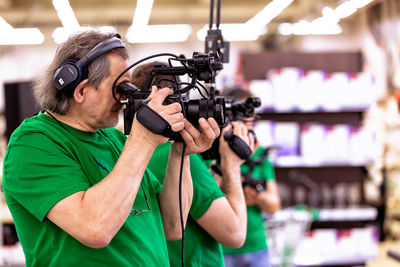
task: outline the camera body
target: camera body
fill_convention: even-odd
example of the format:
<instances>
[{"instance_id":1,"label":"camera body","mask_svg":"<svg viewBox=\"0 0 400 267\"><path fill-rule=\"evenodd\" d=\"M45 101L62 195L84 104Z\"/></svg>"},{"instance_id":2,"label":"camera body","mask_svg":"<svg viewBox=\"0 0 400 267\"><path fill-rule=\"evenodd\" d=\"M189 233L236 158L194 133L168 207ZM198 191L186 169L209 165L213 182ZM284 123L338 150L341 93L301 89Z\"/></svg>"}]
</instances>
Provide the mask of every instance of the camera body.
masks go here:
<instances>
[{"instance_id":1,"label":"camera body","mask_svg":"<svg viewBox=\"0 0 400 267\"><path fill-rule=\"evenodd\" d=\"M249 186L255 189L259 192L262 192L267 190L267 182L263 179L256 179L251 176L251 169L250 172L245 173L241 173L242 179L242 187ZM210 167L212 171L220 176L224 175L223 174L222 171L218 165L212 164Z\"/></svg>"},{"instance_id":2,"label":"camera body","mask_svg":"<svg viewBox=\"0 0 400 267\"><path fill-rule=\"evenodd\" d=\"M183 66L177 66L155 65L140 90L131 83L123 82L117 88L118 91L126 95L127 100L125 101L124 116L124 134L129 135L130 131L135 114L147 103L146 100L151 93L150 89L154 78L159 75L164 76L173 77L175 80L167 80L172 84L176 85L171 88L175 92L166 98L163 104L166 105L177 102L181 105L183 113L188 121L192 123L194 126L198 126L198 119L202 117L207 118L213 117L220 126L224 125L226 118L225 99L222 97L217 97L202 99L194 99L190 100L182 95L192 88L196 88L198 80L206 82L213 81L218 70L222 69L222 63L212 54L206 54L195 52L192 59L180 58L179 59ZM155 120L145 119L141 121L138 115L138 120L147 128L156 133L160 133L174 141L182 141L180 134L167 130L153 131L153 129L170 125L166 121L161 118L148 113ZM188 75L193 80L182 88L178 82L181 75Z\"/></svg>"},{"instance_id":3,"label":"camera body","mask_svg":"<svg viewBox=\"0 0 400 267\"><path fill-rule=\"evenodd\" d=\"M255 189L259 192L261 192L266 191L267 185L265 180L261 179L256 179L251 176L250 173L243 174L242 172L242 178L243 178L242 182L242 186L245 187L245 186L249 186Z\"/></svg>"},{"instance_id":4,"label":"camera body","mask_svg":"<svg viewBox=\"0 0 400 267\"><path fill-rule=\"evenodd\" d=\"M261 106L261 99L258 97L249 97L243 102L234 102L233 99L226 99L226 105L227 115L228 121L235 121L242 120L245 118L250 118L254 116L255 112L255 108Z\"/></svg>"},{"instance_id":5,"label":"camera body","mask_svg":"<svg viewBox=\"0 0 400 267\"><path fill-rule=\"evenodd\" d=\"M225 99L226 113L226 122L228 123L231 121L242 121L246 118L252 118L255 113L255 109L261 105L261 100L257 97L248 97L245 101L241 102L236 102L232 99ZM236 152L241 158L246 159L250 156L247 145L243 142L234 142L238 141L233 134L232 130L225 132L224 137L228 142L232 150ZM211 148L205 152L201 153L203 159L208 160L220 160L219 149L219 139L222 137L218 137L214 142Z\"/></svg>"}]
</instances>

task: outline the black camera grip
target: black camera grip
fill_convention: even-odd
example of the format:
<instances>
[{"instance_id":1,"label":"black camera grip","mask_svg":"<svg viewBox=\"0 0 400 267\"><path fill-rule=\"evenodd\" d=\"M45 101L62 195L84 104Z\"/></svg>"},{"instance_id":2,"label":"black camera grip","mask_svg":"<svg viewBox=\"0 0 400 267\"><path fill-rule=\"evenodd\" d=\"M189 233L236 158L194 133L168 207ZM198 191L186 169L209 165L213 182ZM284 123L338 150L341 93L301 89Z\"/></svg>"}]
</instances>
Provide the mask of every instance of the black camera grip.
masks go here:
<instances>
[{"instance_id":1,"label":"black camera grip","mask_svg":"<svg viewBox=\"0 0 400 267\"><path fill-rule=\"evenodd\" d=\"M145 127L152 132L156 134L162 135L166 137L170 137L174 133L171 128L171 126L168 122L152 109L145 104L143 103L139 108L136 114L136 117L139 122Z\"/></svg>"},{"instance_id":2,"label":"black camera grip","mask_svg":"<svg viewBox=\"0 0 400 267\"><path fill-rule=\"evenodd\" d=\"M251 156L252 152L249 146L239 137L235 135L234 135L232 130L230 130L226 132L225 131L224 138L228 143L228 144L232 150L233 151L242 159L246 160L247 159Z\"/></svg>"}]
</instances>

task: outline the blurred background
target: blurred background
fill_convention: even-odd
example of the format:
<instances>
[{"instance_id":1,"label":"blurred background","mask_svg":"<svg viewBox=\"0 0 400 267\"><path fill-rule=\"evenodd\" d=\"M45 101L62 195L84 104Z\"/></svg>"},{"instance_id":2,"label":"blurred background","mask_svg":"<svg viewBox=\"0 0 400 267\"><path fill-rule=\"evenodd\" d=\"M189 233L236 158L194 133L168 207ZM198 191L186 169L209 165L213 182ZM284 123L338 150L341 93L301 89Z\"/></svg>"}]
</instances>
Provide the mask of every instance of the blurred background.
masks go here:
<instances>
[{"instance_id":1,"label":"blurred background","mask_svg":"<svg viewBox=\"0 0 400 267\"><path fill-rule=\"evenodd\" d=\"M281 198L284 209L268 221L269 246L276 265L319 266L397 266L396 249L400 249L400 126L399 112L400 90L400 2L396 0L222 0L219 25L225 41L230 42L229 61L217 76L216 86L218 90L235 85L245 87L262 100L262 106L257 109L259 117L255 132L264 147L273 147L270 159L274 165ZM204 52L204 40L209 25L211 0L0 0L0 155L2 159L10 135L23 119L32 115L38 111L31 94L31 82L51 62L58 45L75 32L91 27L106 31L118 32L129 44L130 63L159 52L179 53L191 58L193 51ZM2 197L1 202L1 237L0 264L24 266L24 258L9 211Z\"/></svg>"}]
</instances>

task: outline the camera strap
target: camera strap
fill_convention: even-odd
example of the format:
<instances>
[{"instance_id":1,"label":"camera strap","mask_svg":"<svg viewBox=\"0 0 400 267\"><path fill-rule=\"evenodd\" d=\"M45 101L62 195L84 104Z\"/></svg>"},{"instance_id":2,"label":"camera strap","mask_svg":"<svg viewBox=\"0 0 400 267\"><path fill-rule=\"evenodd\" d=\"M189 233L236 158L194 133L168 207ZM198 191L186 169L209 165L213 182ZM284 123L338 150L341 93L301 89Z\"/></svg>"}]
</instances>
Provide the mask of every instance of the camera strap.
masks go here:
<instances>
[{"instance_id":1,"label":"camera strap","mask_svg":"<svg viewBox=\"0 0 400 267\"><path fill-rule=\"evenodd\" d=\"M136 114L136 117L139 122L145 127L152 132L156 134L162 135L166 137L171 137L174 132L172 131L171 126L168 122L152 109L148 107L144 102L139 108Z\"/></svg>"}]
</instances>

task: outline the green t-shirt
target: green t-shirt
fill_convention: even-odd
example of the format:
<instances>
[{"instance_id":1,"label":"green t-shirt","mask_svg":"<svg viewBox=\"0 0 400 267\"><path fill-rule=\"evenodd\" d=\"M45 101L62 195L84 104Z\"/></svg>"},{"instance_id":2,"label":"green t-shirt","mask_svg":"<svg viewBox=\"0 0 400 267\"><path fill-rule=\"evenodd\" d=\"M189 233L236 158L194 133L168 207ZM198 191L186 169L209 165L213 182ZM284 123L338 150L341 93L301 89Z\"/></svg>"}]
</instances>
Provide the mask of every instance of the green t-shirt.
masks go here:
<instances>
[{"instance_id":1,"label":"green t-shirt","mask_svg":"<svg viewBox=\"0 0 400 267\"><path fill-rule=\"evenodd\" d=\"M192 154L190 157L190 166L193 184L193 198L185 231L185 246L184 250L185 266L213 267L224 266L222 246L212 237L196 222L208 209L214 200L224 196L222 192L219 188L199 154ZM171 143L167 143L157 147L149 164L148 167L161 182L164 180L166 168ZM177 241L167 241L169 255L171 266L181 266L181 240Z\"/></svg>"},{"instance_id":2,"label":"green t-shirt","mask_svg":"<svg viewBox=\"0 0 400 267\"><path fill-rule=\"evenodd\" d=\"M115 129L99 130L95 133L82 132L63 124L63 126L52 118L42 113L24 121L11 137L5 156L3 172L3 187L7 204L12 214L19 239L23 248L27 266L71 266L75 265L88 266L169 266L168 255L162 221L156 195L161 190L161 185L151 172L146 170L141 183L143 190L139 189L133 208L137 210L147 210L147 205L144 196L145 192L151 210L138 215L131 214L107 247L96 249L87 247L72 237L45 217L51 208L60 200L76 192L86 190L104 178L112 169L120 154L126 139L122 133Z\"/></svg>"},{"instance_id":3,"label":"green t-shirt","mask_svg":"<svg viewBox=\"0 0 400 267\"><path fill-rule=\"evenodd\" d=\"M255 205L248 205L247 208L247 230L246 239L244 245L240 248L231 248L223 247L224 254L238 254L254 252L262 250L267 249L267 246L265 230L265 222L262 216L261 210ZM275 176L273 166L267 158L264 162L254 168L251 174L253 178L258 179L263 179L267 181L271 181L275 180ZM255 153L251 157L252 160L256 160L261 157L263 152L263 148L259 147ZM247 173L250 171L250 167L244 164L241 167L241 173Z\"/></svg>"}]
</instances>

